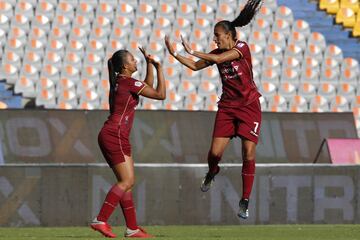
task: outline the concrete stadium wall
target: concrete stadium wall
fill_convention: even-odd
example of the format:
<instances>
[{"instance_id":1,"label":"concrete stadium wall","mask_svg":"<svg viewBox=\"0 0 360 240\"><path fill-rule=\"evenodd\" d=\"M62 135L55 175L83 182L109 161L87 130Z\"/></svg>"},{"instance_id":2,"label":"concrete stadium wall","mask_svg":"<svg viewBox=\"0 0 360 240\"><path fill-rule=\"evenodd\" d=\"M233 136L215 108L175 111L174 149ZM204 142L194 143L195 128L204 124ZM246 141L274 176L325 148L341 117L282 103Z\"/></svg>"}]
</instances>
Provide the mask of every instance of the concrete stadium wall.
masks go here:
<instances>
[{"instance_id":1,"label":"concrete stadium wall","mask_svg":"<svg viewBox=\"0 0 360 240\"><path fill-rule=\"evenodd\" d=\"M19 163L103 163L104 161L97 143L97 135L108 115L108 111L56 110L2 110L0 116L0 164ZM197 111L137 111L133 129L131 133L131 141L133 148L133 156L136 162L147 163L205 163L211 141L215 112ZM353 113L271 113L265 112L263 115L260 138L257 148L257 163L312 163L324 138L357 138ZM232 140L225 152L223 159L223 163L241 163L241 141L237 138ZM325 150L317 162L326 163L330 162Z\"/></svg>"},{"instance_id":2,"label":"concrete stadium wall","mask_svg":"<svg viewBox=\"0 0 360 240\"><path fill-rule=\"evenodd\" d=\"M250 204L250 218L246 221L238 219L236 215L241 191L241 165L233 164L224 164L209 193L202 193L198 187L207 169L205 164L136 164L136 185L133 191L137 208L138 223L145 225L236 224L280 224L303 223L360 223L360 166L337 166L324 164L312 165L286 165L258 164L255 183ZM0 226L85 226L97 214L106 193L115 180L111 171L105 164L69 165L6 165L0 166ZM125 224L119 207L113 215L110 222L114 225Z\"/></svg>"}]
</instances>

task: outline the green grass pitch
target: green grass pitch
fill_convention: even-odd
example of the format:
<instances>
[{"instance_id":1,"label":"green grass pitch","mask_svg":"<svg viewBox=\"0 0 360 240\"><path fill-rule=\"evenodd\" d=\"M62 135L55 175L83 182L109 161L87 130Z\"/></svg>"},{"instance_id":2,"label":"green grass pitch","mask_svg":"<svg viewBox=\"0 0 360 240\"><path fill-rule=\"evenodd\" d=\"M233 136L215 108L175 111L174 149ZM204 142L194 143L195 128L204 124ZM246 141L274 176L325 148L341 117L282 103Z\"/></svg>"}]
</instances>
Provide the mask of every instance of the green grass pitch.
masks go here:
<instances>
[{"instance_id":1,"label":"green grass pitch","mask_svg":"<svg viewBox=\"0 0 360 240\"><path fill-rule=\"evenodd\" d=\"M321 240L360 240L360 225L348 225L264 225L230 226L152 226L146 227L147 231L156 237L152 239L167 240L177 239L186 240L213 239L220 239L233 240L237 239L246 240ZM99 234L87 227L74 227L54 228L40 227L38 228L0 228L0 239L9 240L28 240L39 239L43 240L64 239L75 239L79 240L84 239L88 240L97 239L106 239ZM119 236L115 239L123 239L124 227L115 227L114 232Z\"/></svg>"}]
</instances>

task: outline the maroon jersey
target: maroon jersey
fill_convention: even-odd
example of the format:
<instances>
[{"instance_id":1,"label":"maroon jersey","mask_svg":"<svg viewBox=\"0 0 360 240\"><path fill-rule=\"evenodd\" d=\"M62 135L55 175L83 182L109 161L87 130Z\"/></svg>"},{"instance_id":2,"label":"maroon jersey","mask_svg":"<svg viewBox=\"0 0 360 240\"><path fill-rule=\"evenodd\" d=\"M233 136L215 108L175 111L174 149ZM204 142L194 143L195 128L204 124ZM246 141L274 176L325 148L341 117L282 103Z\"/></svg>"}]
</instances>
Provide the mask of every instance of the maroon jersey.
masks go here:
<instances>
[{"instance_id":1,"label":"maroon jersey","mask_svg":"<svg viewBox=\"0 0 360 240\"><path fill-rule=\"evenodd\" d=\"M239 52L240 57L231 61L224 62L217 65L221 77L222 85L222 94L219 103L219 107L240 107L245 106L250 104L261 96L253 80L251 56L250 50L246 42L241 41L237 41L233 49ZM216 54L220 54L228 50L216 49L209 53Z\"/></svg>"},{"instance_id":2,"label":"maroon jersey","mask_svg":"<svg viewBox=\"0 0 360 240\"><path fill-rule=\"evenodd\" d=\"M130 77L120 76L117 79L115 90L115 95L113 101L113 109L111 114L108 119L107 123L116 125L117 126L125 127L129 132L126 132L126 134L129 134L133 121L134 117L135 109L139 101L139 97L138 94L143 90L146 85L142 82Z\"/></svg>"}]
</instances>

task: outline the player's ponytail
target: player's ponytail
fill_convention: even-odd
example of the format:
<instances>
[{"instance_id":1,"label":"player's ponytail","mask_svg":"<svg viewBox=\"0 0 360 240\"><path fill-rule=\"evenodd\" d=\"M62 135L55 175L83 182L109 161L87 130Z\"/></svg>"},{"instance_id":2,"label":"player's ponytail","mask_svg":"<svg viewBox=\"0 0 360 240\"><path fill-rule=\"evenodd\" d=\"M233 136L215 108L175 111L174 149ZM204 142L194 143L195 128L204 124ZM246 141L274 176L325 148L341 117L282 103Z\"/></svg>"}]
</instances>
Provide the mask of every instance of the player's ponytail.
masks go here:
<instances>
[{"instance_id":1,"label":"player's ponytail","mask_svg":"<svg viewBox=\"0 0 360 240\"><path fill-rule=\"evenodd\" d=\"M215 26L215 27L219 26L223 27L226 32L231 32L232 37L235 41L236 39L236 27L241 27L245 26L250 23L250 22L261 7L262 3L262 0L248 0L244 7L241 11L239 15L232 21L225 20L218 22Z\"/></svg>"},{"instance_id":2,"label":"player's ponytail","mask_svg":"<svg viewBox=\"0 0 360 240\"><path fill-rule=\"evenodd\" d=\"M109 82L110 87L109 96L109 103L110 113L114 112L113 111L115 94L117 89L117 75L121 73L124 66L126 60L126 56L129 52L126 50L117 50L108 61Z\"/></svg>"}]
</instances>

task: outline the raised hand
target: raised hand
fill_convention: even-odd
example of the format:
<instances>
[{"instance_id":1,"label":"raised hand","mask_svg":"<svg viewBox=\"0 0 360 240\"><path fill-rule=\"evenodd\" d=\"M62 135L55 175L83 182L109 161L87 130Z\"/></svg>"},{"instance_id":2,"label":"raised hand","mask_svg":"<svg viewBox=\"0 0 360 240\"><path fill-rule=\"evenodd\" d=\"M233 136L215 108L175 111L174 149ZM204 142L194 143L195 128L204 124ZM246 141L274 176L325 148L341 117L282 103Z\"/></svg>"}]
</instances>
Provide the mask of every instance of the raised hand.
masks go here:
<instances>
[{"instance_id":1,"label":"raised hand","mask_svg":"<svg viewBox=\"0 0 360 240\"><path fill-rule=\"evenodd\" d=\"M144 47L138 47L139 49L142 53L143 54L145 59L147 63L151 63L151 56L149 53L148 55Z\"/></svg>"},{"instance_id":2,"label":"raised hand","mask_svg":"<svg viewBox=\"0 0 360 240\"><path fill-rule=\"evenodd\" d=\"M194 52L191 48L189 43L184 39L182 35L180 36L181 38L182 44L186 52L190 54L193 54Z\"/></svg>"}]
</instances>

